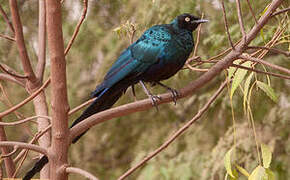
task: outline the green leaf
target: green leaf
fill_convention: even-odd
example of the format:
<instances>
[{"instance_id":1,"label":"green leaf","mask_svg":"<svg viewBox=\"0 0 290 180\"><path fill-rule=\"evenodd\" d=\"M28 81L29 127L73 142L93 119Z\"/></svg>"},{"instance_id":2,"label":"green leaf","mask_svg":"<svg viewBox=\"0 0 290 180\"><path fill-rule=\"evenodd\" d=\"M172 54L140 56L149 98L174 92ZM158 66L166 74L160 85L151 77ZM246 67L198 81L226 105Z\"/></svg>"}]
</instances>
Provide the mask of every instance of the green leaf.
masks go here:
<instances>
[{"instance_id":1,"label":"green leaf","mask_svg":"<svg viewBox=\"0 0 290 180\"><path fill-rule=\"evenodd\" d=\"M278 98L273 89L274 88L272 88L268 85L260 81L257 81L257 84L259 88L265 92L267 96L271 98L273 101L277 103L278 102Z\"/></svg>"},{"instance_id":2,"label":"green leaf","mask_svg":"<svg viewBox=\"0 0 290 180\"><path fill-rule=\"evenodd\" d=\"M272 157L272 154L270 149L267 145L263 144L261 144L262 157L263 161L263 167L265 168L269 168L270 166L271 161Z\"/></svg>"},{"instance_id":3,"label":"green leaf","mask_svg":"<svg viewBox=\"0 0 290 180\"><path fill-rule=\"evenodd\" d=\"M248 180L264 180L267 176L265 169L261 166L259 164L259 166L255 168L249 177Z\"/></svg>"},{"instance_id":4,"label":"green leaf","mask_svg":"<svg viewBox=\"0 0 290 180\"><path fill-rule=\"evenodd\" d=\"M226 154L224 158L224 164L227 172L232 178L236 178L235 177L233 174L231 167L231 156L233 149L232 147Z\"/></svg>"},{"instance_id":5,"label":"green leaf","mask_svg":"<svg viewBox=\"0 0 290 180\"><path fill-rule=\"evenodd\" d=\"M238 69L235 74L232 82L231 93L230 95L232 99L232 97L237 88L243 80L248 71L244 69ZM246 67L250 67L251 63L252 62L248 61L242 64L242 65ZM239 64L238 61L237 64Z\"/></svg>"},{"instance_id":6,"label":"green leaf","mask_svg":"<svg viewBox=\"0 0 290 180\"><path fill-rule=\"evenodd\" d=\"M249 177L250 175L247 171L247 170L237 164L235 164L235 165L239 172L243 174L244 176Z\"/></svg>"},{"instance_id":7,"label":"green leaf","mask_svg":"<svg viewBox=\"0 0 290 180\"><path fill-rule=\"evenodd\" d=\"M244 107L245 107L248 96L249 89L250 87L250 83L254 74L253 72L251 73L250 74L247 78L244 85L244 99L243 103Z\"/></svg>"}]
</instances>

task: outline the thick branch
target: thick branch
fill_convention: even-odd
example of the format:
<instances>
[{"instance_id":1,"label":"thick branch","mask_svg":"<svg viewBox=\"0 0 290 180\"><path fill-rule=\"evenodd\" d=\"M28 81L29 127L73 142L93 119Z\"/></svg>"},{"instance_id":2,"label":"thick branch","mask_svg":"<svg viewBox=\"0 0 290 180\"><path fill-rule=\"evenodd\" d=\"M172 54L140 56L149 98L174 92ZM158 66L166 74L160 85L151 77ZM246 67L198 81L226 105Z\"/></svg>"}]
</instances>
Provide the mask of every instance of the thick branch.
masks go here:
<instances>
[{"instance_id":1,"label":"thick branch","mask_svg":"<svg viewBox=\"0 0 290 180\"><path fill-rule=\"evenodd\" d=\"M87 179L94 180L98 180L98 178L97 178L93 175L88 172L83 170L79 168L71 167L67 167L66 170L67 173L74 173L79 174L87 178Z\"/></svg>"},{"instance_id":2,"label":"thick branch","mask_svg":"<svg viewBox=\"0 0 290 180\"><path fill-rule=\"evenodd\" d=\"M37 80L30 63L30 59L29 59L25 45L22 26L20 18L18 11L17 2L16 0L9 0L12 18L12 22L14 27L15 32L15 36L16 42L20 56L20 57L25 74L27 74L28 78L31 82L36 82L36 80Z\"/></svg>"},{"instance_id":3,"label":"thick branch","mask_svg":"<svg viewBox=\"0 0 290 180\"><path fill-rule=\"evenodd\" d=\"M250 31L245 42L241 42L236 46L236 50L232 51L227 55L220 61L213 66L209 71L205 73L196 80L191 83L182 89L180 91L180 98L191 95L193 93L198 89L202 87L218 75L222 70L227 68L231 65L234 60L238 58L241 53L246 49L248 44L255 38L262 28L267 22L271 16L272 12L274 12L279 5L284 1L282 0L274 0L262 17L260 18L258 22ZM91 116L77 125L70 129L70 142L74 138L79 135L86 130L96 124L106 121L115 117L125 116L134 112L147 110L152 107L152 103L148 98L147 100L143 100L121 106L104 111ZM157 101L157 104L161 104L166 103L173 101L171 94L168 93L160 95L161 99Z\"/></svg>"},{"instance_id":4,"label":"thick branch","mask_svg":"<svg viewBox=\"0 0 290 180\"><path fill-rule=\"evenodd\" d=\"M19 148L23 149L27 149L37 152L41 153L45 155L47 155L47 150L39 146L31 144L24 143L20 142L10 141L1 141L0 143L0 147L12 147L17 146Z\"/></svg>"}]
</instances>

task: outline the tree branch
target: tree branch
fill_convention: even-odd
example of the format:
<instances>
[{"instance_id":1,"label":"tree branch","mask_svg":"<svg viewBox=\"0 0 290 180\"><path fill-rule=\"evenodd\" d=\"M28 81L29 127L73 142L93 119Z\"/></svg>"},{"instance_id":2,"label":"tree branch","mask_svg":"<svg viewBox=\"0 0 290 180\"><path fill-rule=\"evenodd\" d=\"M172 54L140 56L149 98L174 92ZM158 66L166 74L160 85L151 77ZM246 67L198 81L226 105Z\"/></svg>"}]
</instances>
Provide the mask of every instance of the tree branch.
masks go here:
<instances>
[{"instance_id":1,"label":"tree branch","mask_svg":"<svg viewBox=\"0 0 290 180\"><path fill-rule=\"evenodd\" d=\"M236 0L236 1L238 16L239 23L243 38L244 42L245 42L247 37L246 35L245 28L243 22L242 14L240 4L240 0Z\"/></svg>"},{"instance_id":2,"label":"tree branch","mask_svg":"<svg viewBox=\"0 0 290 180\"><path fill-rule=\"evenodd\" d=\"M11 69L13 68L8 67L8 66L1 63L0 64L0 69L6 73L16 78L24 79L28 77L24 75L21 75L17 73L13 70Z\"/></svg>"},{"instance_id":3,"label":"tree branch","mask_svg":"<svg viewBox=\"0 0 290 180\"><path fill-rule=\"evenodd\" d=\"M14 172L15 172L15 165L11 157L9 155L8 157L4 159L6 173L8 177L12 177ZM4 127L2 126L0 126L0 142L5 141L7 141L7 138ZM1 157L6 156L10 154L10 151L11 147L1 147ZM0 123L2 120L3 119L0 119Z\"/></svg>"},{"instance_id":4,"label":"tree branch","mask_svg":"<svg viewBox=\"0 0 290 180\"><path fill-rule=\"evenodd\" d=\"M2 15L5 21L13 34L13 36L15 32L13 26L8 17L6 13L2 7L0 3L0 12Z\"/></svg>"},{"instance_id":5,"label":"tree branch","mask_svg":"<svg viewBox=\"0 0 290 180\"><path fill-rule=\"evenodd\" d=\"M200 76L199 78L180 90L180 98L190 95L198 89L202 87L214 78L223 70L229 67L235 59L237 59L242 52L246 50L247 46L257 35L270 18L272 13L284 0L274 0L268 8L264 15L260 18L258 22L250 31L245 42L241 42L236 46L236 50L234 52L233 50L217 63L207 72ZM76 137L89 128L96 124L106 121L115 117L118 117L130 114L134 112L147 110L152 107L152 103L150 99L138 101L137 102L131 103L114 108L107 110L101 112L91 116L70 129L70 141ZM173 101L171 93L168 93L160 95L161 99L157 101L157 104L161 104L166 103Z\"/></svg>"},{"instance_id":6,"label":"tree branch","mask_svg":"<svg viewBox=\"0 0 290 180\"><path fill-rule=\"evenodd\" d=\"M159 153L169 146L172 142L180 136L195 122L203 115L218 96L222 91L227 84L229 80L225 80L221 85L219 88L209 100L198 112L195 116L182 127L176 132L165 142L157 149L151 153L149 155L136 165L128 170L123 175L118 178L118 180L123 180L135 171L140 167L142 166L148 161L154 157Z\"/></svg>"},{"instance_id":7,"label":"tree branch","mask_svg":"<svg viewBox=\"0 0 290 180\"><path fill-rule=\"evenodd\" d=\"M46 149L43 148L39 146L31 144L24 143L20 142L10 141L1 141L0 143L0 147L9 147L13 146L11 147L17 146L18 148L27 149L37 152L41 153L45 155L47 155L48 154Z\"/></svg>"},{"instance_id":8,"label":"tree branch","mask_svg":"<svg viewBox=\"0 0 290 180\"><path fill-rule=\"evenodd\" d=\"M4 80L12 82L17 84L23 87L25 87L25 85L24 81L22 81L18 79L16 79L16 78L11 76L11 75L0 73L0 80Z\"/></svg>"},{"instance_id":9,"label":"tree branch","mask_svg":"<svg viewBox=\"0 0 290 180\"><path fill-rule=\"evenodd\" d=\"M0 37L3 38L4 38L11 41L15 42L15 38L2 34L0 34Z\"/></svg>"},{"instance_id":10,"label":"tree branch","mask_svg":"<svg viewBox=\"0 0 290 180\"><path fill-rule=\"evenodd\" d=\"M251 13L254 19L256 24L257 24L257 20L254 13L250 3L249 0L247 0L247 3Z\"/></svg>"},{"instance_id":11,"label":"tree branch","mask_svg":"<svg viewBox=\"0 0 290 180\"><path fill-rule=\"evenodd\" d=\"M287 76L275 73L269 72L267 72L251 68L239 65L233 64L230 66L239 68L244 69L258 73L264 74L280 78L285 79L290 79L290 76Z\"/></svg>"},{"instance_id":12,"label":"tree branch","mask_svg":"<svg viewBox=\"0 0 290 180\"><path fill-rule=\"evenodd\" d=\"M88 172L85 171L79 168L72 167L68 167L65 169L66 173L74 173L79 174L91 180L98 180L98 178Z\"/></svg>"},{"instance_id":13,"label":"tree branch","mask_svg":"<svg viewBox=\"0 0 290 180\"><path fill-rule=\"evenodd\" d=\"M66 56L69 51L78 33L83 22L85 18L86 17L88 4L88 0L83 0L83 10L82 15L76 27L72 37L69 42L65 50L64 54L65 54Z\"/></svg>"},{"instance_id":14,"label":"tree branch","mask_svg":"<svg viewBox=\"0 0 290 180\"><path fill-rule=\"evenodd\" d=\"M244 55L245 54L238 56L242 59L258 63L262 64L277 70L285 73L290 74L290 70L286 68L273 64L270 63L261 59L253 57L249 55Z\"/></svg>"},{"instance_id":15,"label":"tree branch","mask_svg":"<svg viewBox=\"0 0 290 180\"><path fill-rule=\"evenodd\" d=\"M279 11L273 13L272 16L272 17L278 15L282 13L284 13L288 11L290 11L290 7L283 9Z\"/></svg>"},{"instance_id":16,"label":"tree branch","mask_svg":"<svg viewBox=\"0 0 290 180\"><path fill-rule=\"evenodd\" d=\"M45 0L39 0L39 14L38 25L39 23L38 30L38 62L36 68L36 76L42 83L43 77L46 61L46 7Z\"/></svg>"},{"instance_id":17,"label":"tree branch","mask_svg":"<svg viewBox=\"0 0 290 180\"><path fill-rule=\"evenodd\" d=\"M67 94L66 65L64 51L64 46L62 28L62 19L61 4L59 0L50 0L46 1L47 19L47 30L48 44L51 64L50 68L51 72L51 94L52 122L51 120L52 127L52 131L51 152L49 157L50 161L50 167L53 171L50 171L50 179L58 179L67 180L67 175L62 167L68 163L67 157L68 151L69 141L68 116L69 107Z\"/></svg>"},{"instance_id":18,"label":"tree branch","mask_svg":"<svg viewBox=\"0 0 290 180\"><path fill-rule=\"evenodd\" d=\"M231 37L229 31L228 23L226 13L224 4L224 0L221 1L222 6L224 21L225 27L229 43L233 50L235 49L234 45L231 39Z\"/></svg>"},{"instance_id":19,"label":"tree branch","mask_svg":"<svg viewBox=\"0 0 290 180\"><path fill-rule=\"evenodd\" d=\"M33 116L28 118L22 119L24 120L19 120L15 122L0 122L0 126L13 126L22 124L37 118L44 118L50 120L51 120L51 117L47 116L37 115L38 116Z\"/></svg>"},{"instance_id":20,"label":"tree branch","mask_svg":"<svg viewBox=\"0 0 290 180\"><path fill-rule=\"evenodd\" d=\"M16 42L20 56L20 57L25 74L27 74L28 78L32 83L37 81L36 77L31 66L30 62L25 45L22 26L20 18L18 11L17 2L16 0L9 0L10 8L12 17L12 21L14 28L15 32L15 36Z\"/></svg>"},{"instance_id":21,"label":"tree branch","mask_svg":"<svg viewBox=\"0 0 290 180\"><path fill-rule=\"evenodd\" d=\"M290 52L288 51L284 51L279 49L266 47L262 46L248 46L248 49L264 49L274 53L286 55L284 56L289 57L290 56Z\"/></svg>"},{"instance_id":22,"label":"tree branch","mask_svg":"<svg viewBox=\"0 0 290 180\"><path fill-rule=\"evenodd\" d=\"M48 79L38 90L33 93L28 97L24 100L18 104L9 109L5 111L0 113L0 118L4 118L3 117L18 109L30 101L34 98L41 92L43 91L43 89L47 87L50 82L50 79Z\"/></svg>"}]
</instances>

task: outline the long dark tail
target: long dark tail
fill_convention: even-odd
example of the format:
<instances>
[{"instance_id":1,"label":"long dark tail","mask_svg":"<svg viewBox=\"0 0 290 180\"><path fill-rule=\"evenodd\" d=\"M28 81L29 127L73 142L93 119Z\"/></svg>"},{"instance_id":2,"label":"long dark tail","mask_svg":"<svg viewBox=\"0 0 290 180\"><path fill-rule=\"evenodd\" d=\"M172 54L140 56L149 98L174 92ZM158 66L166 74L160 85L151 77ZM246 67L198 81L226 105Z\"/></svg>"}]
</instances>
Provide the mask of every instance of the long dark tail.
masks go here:
<instances>
[{"instance_id":1,"label":"long dark tail","mask_svg":"<svg viewBox=\"0 0 290 180\"><path fill-rule=\"evenodd\" d=\"M126 90L129 87L130 83L129 84L127 80L127 83L123 81L118 83L109 89L108 89L103 93L101 92L98 94L102 94L83 112L81 116L74 121L71 126L72 127L92 115L104 110L108 109L114 105L115 103L121 96ZM43 156L40 160L36 162L33 168L28 172L26 174L23 180L29 180L37 173L48 163L48 159L47 156ZM76 143L80 138L80 137L86 133L86 131L80 135L73 140L72 143Z\"/></svg>"},{"instance_id":2,"label":"long dark tail","mask_svg":"<svg viewBox=\"0 0 290 180\"><path fill-rule=\"evenodd\" d=\"M43 156L40 160L37 161L32 169L27 173L23 179L24 180L30 180L36 173L40 172L41 169L48 163L48 159L47 156Z\"/></svg>"}]
</instances>

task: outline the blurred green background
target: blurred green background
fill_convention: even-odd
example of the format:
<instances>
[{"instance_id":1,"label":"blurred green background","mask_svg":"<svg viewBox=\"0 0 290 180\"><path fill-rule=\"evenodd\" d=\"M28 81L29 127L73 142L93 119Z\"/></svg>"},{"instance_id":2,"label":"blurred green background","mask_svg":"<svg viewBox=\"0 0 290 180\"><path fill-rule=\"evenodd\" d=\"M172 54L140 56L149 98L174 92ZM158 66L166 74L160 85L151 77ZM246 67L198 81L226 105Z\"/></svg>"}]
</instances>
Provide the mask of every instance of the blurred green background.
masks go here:
<instances>
[{"instance_id":1,"label":"blurred green background","mask_svg":"<svg viewBox=\"0 0 290 180\"><path fill-rule=\"evenodd\" d=\"M222 12L218 0L177 0L173 1L163 0L89 0L89 7L87 17L72 48L67 56L67 77L69 101L71 108L75 107L88 99L91 92L102 79L108 69L123 49L129 45L130 38L126 32L121 35L114 32L115 28L122 27L127 21L133 23L137 29L135 40L141 35L144 30L155 24L168 23L179 14L186 12L201 16L202 12L210 22L202 26L200 45L199 43L198 54L203 60L218 54L229 47L224 28ZM187 121L191 119L217 89L220 83L225 77L223 72L211 82L191 96L178 101L176 106L172 103L159 106L159 113L153 108L145 112L138 112L128 116L116 118L94 127L76 144L71 146L69 160L72 165L89 171L101 179L115 179L153 150L160 146L163 142ZM233 140L234 134L230 98L226 90L215 102L202 118L189 129L169 147L127 179L148 180L170 179L191 180L223 179L226 173L223 159L226 153L234 144ZM276 179L283 180L290 176L290 140L289 136L290 118L290 81L271 77L271 85L280 98L276 104L257 88L253 88L251 104L258 139L258 143L267 144L273 151L273 158L270 169L276 174ZM253 131L249 124L243 109L243 93L239 88L233 98L233 105L236 123L236 141L238 149L238 157L235 161L250 172L258 165L258 159ZM18 1L28 50L34 68L37 61L37 46L38 0L29 1ZM65 0L63 6L63 31L66 45L67 44L82 13L82 0L71 1ZM1 38L0 43L0 61L22 72L21 65L15 44ZM195 72L185 69L164 83L171 87L180 88L185 86L203 73ZM225 1L232 39L236 42L241 36L234 1ZM283 16L273 18L263 30L263 36L259 35L251 45L262 45L271 39ZM15 104L26 97L27 93L17 85L8 82L0 81L7 91L11 101ZM6 127L9 140L17 140L26 141L30 138L27 132L27 127L23 125L16 128ZM245 0L241 2L246 30L248 30L255 24ZM269 53L265 58L268 61L289 68L290 62L286 57ZM257 18L261 15L269 0L256 0L251 2ZM289 51L289 27L284 33L277 48ZM115 106L134 101L130 88ZM33 107L31 103L20 109L21 113L28 117L33 115ZM28 160L24 165L20 175L33 165L31 159L37 154L31 154ZM0 22L0 33L9 34L9 30L1 17ZM146 98L140 87L136 86L138 99ZM10 115L2 120L7 121L16 121L16 115ZM6 0L0 0L2 6L10 15ZM155 93L165 92L163 88L155 87L151 89ZM257 80L267 82L265 75L256 75ZM34 134L37 130L35 124L29 123L31 130ZM49 77L49 60L47 61L45 76ZM0 105L1 112L7 107L1 100ZM70 123L81 113L80 111L70 118ZM70 179L79 179L79 176L71 175ZM285 1L283 7L289 7L289 3ZM50 92L48 87L46 91L49 100ZM289 26L289 16L286 20ZM207 69L210 65L203 65Z\"/></svg>"}]
</instances>

